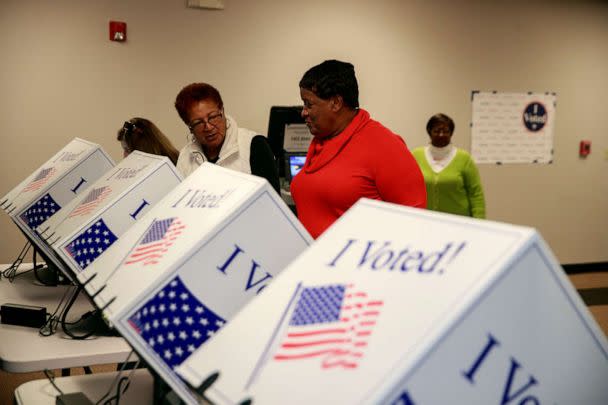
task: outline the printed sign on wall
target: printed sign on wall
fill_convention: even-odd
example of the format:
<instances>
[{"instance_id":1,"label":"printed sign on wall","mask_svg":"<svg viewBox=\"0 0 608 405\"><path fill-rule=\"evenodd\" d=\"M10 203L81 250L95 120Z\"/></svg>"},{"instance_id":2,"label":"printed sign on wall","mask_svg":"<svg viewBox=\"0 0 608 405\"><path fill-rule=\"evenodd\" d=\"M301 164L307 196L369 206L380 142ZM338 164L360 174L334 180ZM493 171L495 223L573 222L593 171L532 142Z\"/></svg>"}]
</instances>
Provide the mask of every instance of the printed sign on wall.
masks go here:
<instances>
[{"instance_id":1,"label":"printed sign on wall","mask_svg":"<svg viewBox=\"0 0 608 405\"><path fill-rule=\"evenodd\" d=\"M471 153L477 163L553 163L553 135L555 122L556 102L556 93L531 93L472 92L472 112Z\"/></svg>"},{"instance_id":2,"label":"printed sign on wall","mask_svg":"<svg viewBox=\"0 0 608 405\"><path fill-rule=\"evenodd\" d=\"M306 152L311 142L313 137L308 128L305 124L285 124L284 142L283 149L289 152Z\"/></svg>"}]
</instances>

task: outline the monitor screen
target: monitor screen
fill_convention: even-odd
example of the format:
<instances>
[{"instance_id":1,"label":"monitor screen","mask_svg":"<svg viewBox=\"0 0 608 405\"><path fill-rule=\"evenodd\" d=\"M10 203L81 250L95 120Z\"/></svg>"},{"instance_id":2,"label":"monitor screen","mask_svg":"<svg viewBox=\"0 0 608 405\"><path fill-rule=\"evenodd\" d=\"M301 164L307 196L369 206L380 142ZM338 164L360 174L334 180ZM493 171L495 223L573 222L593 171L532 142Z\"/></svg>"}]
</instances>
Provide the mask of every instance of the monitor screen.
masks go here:
<instances>
[{"instance_id":1,"label":"monitor screen","mask_svg":"<svg viewBox=\"0 0 608 405\"><path fill-rule=\"evenodd\" d=\"M285 177L290 183L294 176L298 174L303 167L305 163L306 157L306 153L285 153L285 160L286 164L285 173Z\"/></svg>"}]
</instances>

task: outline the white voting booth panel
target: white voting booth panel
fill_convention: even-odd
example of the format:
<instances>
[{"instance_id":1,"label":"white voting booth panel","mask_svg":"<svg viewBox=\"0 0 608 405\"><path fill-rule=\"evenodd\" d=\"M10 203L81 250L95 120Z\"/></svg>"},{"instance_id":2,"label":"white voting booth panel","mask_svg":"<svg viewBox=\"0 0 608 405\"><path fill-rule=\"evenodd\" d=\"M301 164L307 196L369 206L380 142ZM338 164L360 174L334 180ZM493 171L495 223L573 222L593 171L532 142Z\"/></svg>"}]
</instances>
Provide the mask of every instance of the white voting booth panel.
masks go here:
<instances>
[{"instance_id":1,"label":"white voting booth panel","mask_svg":"<svg viewBox=\"0 0 608 405\"><path fill-rule=\"evenodd\" d=\"M40 224L59 213L61 209L83 192L104 173L115 165L112 159L103 151L99 145L77 138L75 138L38 169L29 176L3 198L3 207L26 236L38 246L41 242L37 237L35 230Z\"/></svg>"},{"instance_id":2,"label":"white voting booth panel","mask_svg":"<svg viewBox=\"0 0 608 405\"><path fill-rule=\"evenodd\" d=\"M533 229L456 216L362 199L301 255L257 299L243 309L207 344L199 349L175 370L194 388L216 373L220 375L205 393L214 404L234 404L250 398L254 404L447 404L607 404L608 396L608 343L541 237Z\"/></svg>"},{"instance_id":3,"label":"white voting booth panel","mask_svg":"<svg viewBox=\"0 0 608 405\"><path fill-rule=\"evenodd\" d=\"M186 396L190 395L187 387L172 370L212 335L244 305L263 291L287 265L312 242L310 236L265 179L206 163L189 176L172 192L123 235L120 241L88 269L88 280L81 279L87 291L111 322L145 360L175 390Z\"/></svg>"},{"instance_id":4,"label":"white voting booth panel","mask_svg":"<svg viewBox=\"0 0 608 405\"><path fill-rule=\"evenodd\" d=\"M10 214L22 209L26 205L39 196L67 173L79 168L82 163L89 160L101 157L104 162L100 169L109 168L114 165L112 160L98 145L79 138L75 138L41 166L27 177L0 199L0 207ZM82 184L80 180L71 187L76 191L71 193L72 197L83 190L93 181L103 173L84 171L87 175ZM98 152L103 156L93 156Z\"/></svg>"},{"instance_id":5,"label":"white voting booth panel","mask_svg":"<svg viewBox=\"0 0 608 405\"><path fill-rule=\"evenodd\" d=\"M60 213L41 224L38 228L41 238L45 239L54 252L49 257L70 276L69 271L76 275L84 270L107 250L134 223L176 186L181 182L181 176L170 161L166 157L134 151L92 185L87 193L69 203Z\"/></svg>"},{"instance_id":6,"label":"white voting booth panel","mask_svg":"<svg viewBox=\"0 0 608 405\"><path fill-rule=\"evenodd\" d=\"M22 189L32 181L36 174L40 173L41 168L39 168L33 172L24 179L16 186L7 193L7 194L0 198L0 208L4 210L8 215L15 209L12 205L14 199L18 196Z\"/></svg>"}]
</instances>

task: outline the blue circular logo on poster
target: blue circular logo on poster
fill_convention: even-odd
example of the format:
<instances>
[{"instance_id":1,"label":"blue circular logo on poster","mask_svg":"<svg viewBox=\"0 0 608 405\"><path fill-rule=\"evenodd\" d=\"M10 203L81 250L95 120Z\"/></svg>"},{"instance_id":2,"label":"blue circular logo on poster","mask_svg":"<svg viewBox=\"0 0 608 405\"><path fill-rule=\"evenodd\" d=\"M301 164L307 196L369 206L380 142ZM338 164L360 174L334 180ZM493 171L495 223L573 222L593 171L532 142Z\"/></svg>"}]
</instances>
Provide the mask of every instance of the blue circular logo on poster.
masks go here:
<instances>
[{"instance_id":1,"label":"blue circular logo on poster","mask_svg":"<svg viewBox=\"0 0 608 405\"><path fill-rule=\"evenodd\" d=\"M529 131L535 132L540 131L545 125L547 121L548 117L546 110L543 104L536 102L530 102L526 107L523 114L523 120L524 124Z\"/></svg>"}]
</instances>

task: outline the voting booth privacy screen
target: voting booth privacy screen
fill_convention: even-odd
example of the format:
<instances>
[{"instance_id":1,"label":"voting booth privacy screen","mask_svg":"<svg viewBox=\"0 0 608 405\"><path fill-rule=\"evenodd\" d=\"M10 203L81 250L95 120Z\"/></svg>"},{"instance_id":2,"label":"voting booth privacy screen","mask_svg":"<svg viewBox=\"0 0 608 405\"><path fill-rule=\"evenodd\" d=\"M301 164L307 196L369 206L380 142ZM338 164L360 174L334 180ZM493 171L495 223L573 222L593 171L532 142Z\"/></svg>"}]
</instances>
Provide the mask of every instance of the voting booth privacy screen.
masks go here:
<instances>
[{"instance_id":1,"label":"voting booth privacy screen","mask_svg":"<svg viewBox=\"0 0 608 405\"><path fill-rule=\"evenodd\" d=\"M194 388L217 374L218 378L204 393L213 404L233 404L249 399L261 404L362 403L366 404L507 403L526 404L608 404L608 342L545 243L535 230L362 199L277 277L265 292L240 311L219 333L175 369ZM189 395L181 398L194 404Z\"/></svg>"},{"instance_id":2,"label":"voting booth privacy screen","mask_svg":"<svg viewBox=\"0 0 608 405\"><path fill-rule=\"evenodd\" d=\"M52 251L48 256L58 267L66 272L68 276L82 272L120 238L122 234L168 193L181 182L181 176L167 157L135 151L106 173L91 186L88 191L78 198L73 200L60 212L37 227L39 236Z\"/></svg>"},{"instance_id":3,"label":"voting booth privacy screen","mask_svg":"<svg viewBox=\"0 0 608 405\"><path fill-rule=\"evenodd\" d=\"M45 195L47 191L60 182L64 183L62 188L55 190L53 196L65 204L86 188L103 173L113 166L114 162L98 145L79 138L75 138L66 145L46 162L0 199L0 207L13 216L23 212L23 208ZM30 223L26 220L23 224L30 228ZM46 214L38 217L47 217L51 215Z\"/></svg>"},{"instance_id":4,"label":"voting booth privacy screen","mask_svg":"<svg viewBox=\"0 0 608 405\"><path fill-rule=\"evenodd\" d=\"M66 204L86 189L101 175L115 165L112 159L102 150L100 146L81 139L75 138L55 155L2 198L2 207L21 228L29 234L40 224L55 214Z\"/></svg>"},{"instance_id":5,"label":"voting booth privacy screen","mask_svg":"<svg viewBox=\"0 0 608 405\"><path fill-rule=\"evenodd\" d=\"M280 272L312 242L311 237L265 179L204 163L135 224L103 255L77 276L87 292L116 329L126 338L140 356L178 393L193 400L188 388L173 370L205 343L249 301L263 294Z\"/></svg>"},{"instance_id":6,"label":"voting booth privacy screen","mask_svg":"<svg viewBox=\"0 0 608 405\"><path fill-rule=\"evenodd\" d=\"M32 242L40 249L41 242L35 231L38 226L47 220L59 214L62 208L66 206L78 196L83 194L97 179L114 166L114 162L98 145L79 138L75 138L17 186L1 199L1 206L26 236Z\"/></svg>"}]
</instances>

